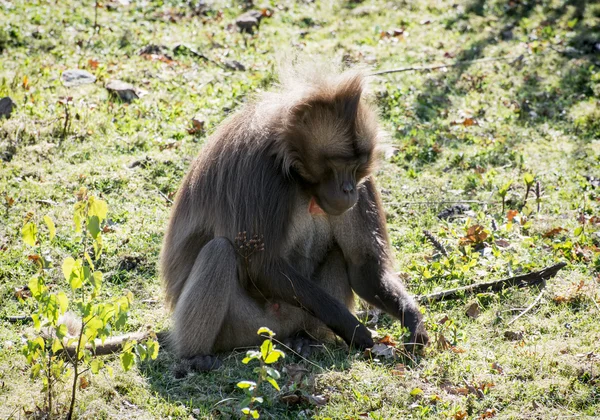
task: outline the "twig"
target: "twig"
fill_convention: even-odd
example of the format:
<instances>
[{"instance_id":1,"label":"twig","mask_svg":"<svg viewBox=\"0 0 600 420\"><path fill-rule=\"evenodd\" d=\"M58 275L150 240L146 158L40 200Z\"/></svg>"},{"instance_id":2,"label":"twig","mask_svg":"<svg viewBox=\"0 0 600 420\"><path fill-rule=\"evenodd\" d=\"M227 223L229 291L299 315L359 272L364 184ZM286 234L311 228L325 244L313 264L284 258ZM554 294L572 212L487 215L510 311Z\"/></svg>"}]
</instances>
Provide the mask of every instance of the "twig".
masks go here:
<instances>
[{"instance_id":1,"label":"twig","mask_svg":"<svg viewBox=\"0 0 600 420\"><path fill-rule=\"evenodd\" d=\"M500 280L476 284L443 291L427 295L416 296L416 299L421 303L425 304L447 299L458 299L466 295L490 291L500 291L507 287L514 287L521 288L540 284L544 284L546 280L555 276L560 269L564 268L568 264L561 262L550 267L545 268L539 271L529 273Z\"/></svg>"},{"instance_id":2,"label":"twig","mask_svg":"<svg viewBox=\"0 0 600 420\"><path fill-rule=\"evenodd\" d=\"M450 67L454 67L473 64L478 63L498 61L502 61L514 59L516 61L522 59L522 55L516 56L512 55L512 56L495 57L491 57L471 60L459 61L453 63L437 65L423 66L413 66L401 68L380 71L368 74L368 76L374 76L387 74L404 72L413 71L424 71L440 69Z\"/></svg>"},{"instance_id":3,"label":"twig","mask_svg":"<svg viewBox=\"0 0 600 420\"><path fill-rule=\"evenodd\" d=\"M151 331L143 331L141 332L136 332L108 338L103 342L99 339L95 339L93 347L91 343L87 343L85 347L86 349L90 350L93 355L98 356L108 355L120 352L124 344L129 341L141 341L151 336ZM77 351L77 345L73 345L69 346L62 346L66 352L67 356L72 357L76 355Z\"/></svg>"},{"instance_id":4,"label":"twig","mask_svg":"<svg viewBox=\"0 0 600 420\"><path fill-rule=\"evenodd\" d=\"M435 237L432 233L426 230L423 230L423 235L427 238L434 248L438 250L441 254L447 257L449 255L448 254L443 244L438 240Z\"/></svg>"},{"instance_id":5,"label":"twig","mask_svg":"<svg viewBox=\"0 0 600 420\"><path fill-rule=\"evenodd\" d=\"M540 300L542 296L545 291L543 288L532 304L528 306L525 310L520 313L507 324L507 325L511 325L521 317L531 310Z\"/></svg>"},{"instance_id":6,"label":"twig","mask_svg":"<svg viewBox=\"0 0 600 420\"><path fill-rule=\"evenodd\" d=\"M31 316L23 315L16 315L14 316L7 316L5 317L6 321L10 322L11 323L28 323L32 321L33 320Z\"/></svg>"},{"instance_id":7,"label":"twig","mask_svg":"<svg viewBox=\"0 0 600 420\"><path fill-rule=\"evenodd\" d=\"M173 204L173 201L166 195L164 193L158 189L156 189L156 190L168 203Z\"/></svg>"}]
</instances>

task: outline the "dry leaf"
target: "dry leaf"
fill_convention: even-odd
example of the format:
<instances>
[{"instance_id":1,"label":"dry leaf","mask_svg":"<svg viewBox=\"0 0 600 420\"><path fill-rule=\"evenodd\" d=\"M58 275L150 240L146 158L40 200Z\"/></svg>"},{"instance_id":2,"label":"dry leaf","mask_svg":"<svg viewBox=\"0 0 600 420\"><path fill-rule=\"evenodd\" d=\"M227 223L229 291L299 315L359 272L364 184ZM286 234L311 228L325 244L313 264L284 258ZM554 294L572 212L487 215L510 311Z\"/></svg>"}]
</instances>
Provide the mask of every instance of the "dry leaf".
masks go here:
<instances>
[{"instance_id":1,"label":"dry leaf","mask_svg":"<svg viewBox=\"0 0 600 420\"><path fill-rule=\"evenodd\" d=\"M14 295L17 299L22 300L26 299L31 297L31 292L28 286L25 286L21 287L15 287L14 290Z\"/></svg>"},{"instance_id":2,"label":"dry leaf","mask_svg":"<svg viewBox=\"0 0 600 420\"><path fill-rule=\"evenodd\" d=\"M442 325L446 323L449 319L448 315L444 315L438 322L438 324Z\"/></svg>"},{"instance_id":3,"label":"dry leaf","mask_svg":"<svg viewBox=\"0 0 600 420\"><path fill-rule=\"evenodd\" d=\"M365 350L365 357L373 357L394 358L396 353L396 348L382 343L376 343L372 348Z\"/></svg>"},{"instance_id":4,"label":"dry leaf","mask_svg":"<svg viewBox=\"0 0 600 420\"><path fill-rule=\"evenodd\" d=\"M497 362L493 362L491 365L491 368L501 374L502 374L504 370L502 366L498 363Z\"/></svg>"},{"instance_id":5,"label":"dry leaf","mask_svg":"<svg viewBox=\"0 0 600 420\"><path fill-rule=\"evenodd\" d=\"M396 347L397 343L393 341L393 340L388 334L381 339L380 338L379 343L391 346Z\"/></svg>"},{"instance_id":6,"label":"dry leaf","mask_svg":"<svg viewBox=\"0 0 600 420\"><path fill-rule=\"evenodd\" d=\"M89 382L85 376L81 376L79 380L79 385L80 389L85 389L88 387L89 383Z\"/></svg>"},{"instance_id":7,"label":"dry leaf","mask_svg":"<svg viewBox=\"0 0 600 420\"><path fill-rule=\"evenodd\" d=\"M88 66L92 69L97 69L99 64L99 61L94 59L89 59L88 62Z\"/></svg>"},{"instance_id":8,"label":"dry leaf","mask_svg":"<svg viewBox=\"0 0 600 420\"><path fill-rule=\"evenodd\" d=\"M550 230L543 234L543 237L546 238L552 238L561 232L565 231L567 230L561 227L557 227Z\"/></svg>"},{"instance_id":9,"label":"dry leaf","mask_svg":"<svg viewBox=\"0 0 600 420\"><path fill-rule=\"evenodd\" d=\"M518 215L518 211L514 210L509 210L507 213L507 217L508 221L513 221L514 218Z\"/></svg>"},{"instance_id":10,"label":"dry leaf","mask_svg":"<svg viewBox=\"0 0 600 420\"><path fill-rule=\"evenodd\" d=\"M325 405L328 401L328 397L324 395L309 395L308 399L310 403L316 406L321 406Z\"/></svg>"},{"instance_id":11,"label":"dry leaf","mask_svg":"<svg viewBox=\"0 0 600 420\"><path fill-rule=\"evenodd\" d=\"M523 332L517 332L509 331L505 331L504 334L504 336L507 340L512 341L518 341L522 340L524 336Z\"/></svg>"},{"instance_id":12,"label":"dry leaf","mask_svg":"<svg viewBox=\"0 0 600 420\"><path fill-rule=\"evenodd\" d=\"M491 418L496 416L496 410L493 408L488 408L490 409L486 409L483 413L480 414L479 419L486 419Z\"/></svg>"},{"instance_id":13,"label":"dry leaf","mask_svg":"<svg viewBox=\"0 0 600 420\"><path fill-rule=\"evenodd\" d=\"M459 245L461 246L472 245L476 245L484 242L487 237L490 235L485 231L483 226L479 225L474 225L468 228L466 236L459 239Z\"/></svg>"},{"instance_id":14,"label":"dry leaf","mask_svg":"<svg viewBox=\"0 0 600 420\"><path fill-rule=\"evenodd\" d=\"M479 306L477 302L473 302L468 308L466 312L466 315L473 319L475 319L479 317L481 312Z\"/></svg>"},{"instance_id":15,"label":"dry leaf","mask_svg":"<svg viewBox=\"0 0 600 420\"><path fill-rule=\"evenodd\" d=\"M501 239L499 239L495 241L496 246L503 248L507 248L511 245L510 244L507 240Z\"/></svg>"},{"instance_id":16,"label":"dry leaf","mask_svg":"<svg viewBox=\"0 0 600 420\"><path fill-rule=\"evenodd\" d=\"M454 414L453 418L456 420L460 420L467 419L468 417L467 411L461 410Z\"/></svg>"},{"instance_id":17,"label":"dry leaf","mask_svg":"<svg viewBox=\"0 0 600 420\"><path fill-rule=\"evenodd\" d=\"M300 383L305 376L309 373L308 369L307 369L301 365L293 363L285 366L284 370L290 378L291 382L296 383Z\"/></svg>"},{"instance_id":18,"label":"dry leaf","mask_svg":"<svg viewBox=\"0 0 600 420\"><path fill-rule=\"evenodd\" d=\"M400 363L401 364L397 364L391 371L392 376L404 376L406 372L406 367L405 365Z\"/></svg>"},{"instance_id":19,"label":"dry leaf","mask_svg":"<svg viewBox=\"0 0 600 420\"><path fill-rule=\"evenodd\" d=\"M194 134L202 132L204 130L204 126L205 122L203 117L199 116L195 116L192 120L192 127L187 130L189 134Z\"/></svg>"},{"instance_id":20,"label":"dry leaf","mask_svg":"<svg viewBox=\"0 0 600 420\"><path fill-rule=\"evenodd\" d=\"M451 343L440 333L438 333L436 339L436 347L440 350L446 350L452 347Z\"/></svg>"}]
</instances>

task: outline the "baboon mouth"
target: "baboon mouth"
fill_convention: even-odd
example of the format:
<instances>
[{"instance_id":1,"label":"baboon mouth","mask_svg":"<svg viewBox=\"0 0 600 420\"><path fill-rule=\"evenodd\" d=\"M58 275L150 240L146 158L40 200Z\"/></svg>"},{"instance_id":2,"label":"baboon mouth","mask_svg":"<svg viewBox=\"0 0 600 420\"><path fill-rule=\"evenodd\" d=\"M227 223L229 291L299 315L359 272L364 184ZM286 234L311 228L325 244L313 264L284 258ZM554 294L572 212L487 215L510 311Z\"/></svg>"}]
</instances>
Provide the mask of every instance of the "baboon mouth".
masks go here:
<instances>
[{"instance_id":1,"label":"baboon mouth","mask_svg":"<svg viewBox=\"0 0 600 420\"><path fill-rule=\"evenodd\" d=\"M311 197L308 208L309 213L312 215L326 215L326 213L318 204L315 198L316 197Z\"/></svg>"}]
</instances>

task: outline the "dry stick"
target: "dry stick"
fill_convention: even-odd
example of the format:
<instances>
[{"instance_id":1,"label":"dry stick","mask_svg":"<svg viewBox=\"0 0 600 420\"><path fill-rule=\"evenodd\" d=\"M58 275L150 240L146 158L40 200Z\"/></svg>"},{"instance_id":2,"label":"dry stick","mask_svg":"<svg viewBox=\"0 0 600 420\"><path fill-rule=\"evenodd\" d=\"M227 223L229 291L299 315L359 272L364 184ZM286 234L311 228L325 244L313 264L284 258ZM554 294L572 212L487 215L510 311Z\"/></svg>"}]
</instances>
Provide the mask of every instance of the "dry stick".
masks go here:
<instances>
[{"instance_id":1,"label":"dry stick","mask_svg":"<svg viewBox=\"0 0 600 420\"><path fill-rule=\"evenodd\" d=\"M518 315L510 321L507 325L511 325L521 317L531 310L540 300L542 296L545 291L543 288L531 305L530 305Z\"/></svg>"},{"instance_id":2,"label":"dry stick","mask_svg":"<svg viewBox=\"0 0 600 420\"><path fill-rule=\"evenodd\" d=\"M542 284L548 279L554 277L560 269L564 268L567 264L562 262L538 271L500 280L475 284L458 288L443 291L427 295L416 296L416 298L421 304L426 304L447 299L459 299L468 294L472 294L489 291L500 291L507 287L517 287L519 288Z\"/></svg>"},{"instance_id":3,"label":"dry stick","mask_svg":"<svg viewBox=\"0 0 600 420\"><path fill-rule=\"evenodd\" d=\"M427 240L431 243L434 248L438 250L441 254L447 257L449 255L448 254L443 244L430 232L426 230L423 230L423 233Z\"/></svg>"},{"instance_id":4,"label":"dry stick","mask_svg":"<svg viewBox=\"0 0 600 420\"><path fill-rule=\"evenodd\" d=\"M511 55L513 56L494 57L484 58L472 60L460 61L448 64L425 66L415 66L393 69L380 71L368 74L368 76L374 76L387 74L394 73L406 72L411 71L423 71L440 69L449 67L453 67L478 63L487 62L498 61L502 61L514 59L514 61L522 60L523 56L521 55L517 56Z\"/></svg>"},{"instance_id":5,"label":"dry stick","mask_svg":"<svg viewBox=\"0 0 600 420\"><path fill-rule=\"evenodd\" d=\"M95 349L89 342L85 348L90 350L94 356L99 356L108 355L120 352L123 346L126 342L134 340L139 342L147 338L151 335L150 331L142 331L109 338L102 343L100 339L95 339ZM72 345L65 348L69 356L74 356L77 350L75 345Z\"/></svg>"}]
</instances>

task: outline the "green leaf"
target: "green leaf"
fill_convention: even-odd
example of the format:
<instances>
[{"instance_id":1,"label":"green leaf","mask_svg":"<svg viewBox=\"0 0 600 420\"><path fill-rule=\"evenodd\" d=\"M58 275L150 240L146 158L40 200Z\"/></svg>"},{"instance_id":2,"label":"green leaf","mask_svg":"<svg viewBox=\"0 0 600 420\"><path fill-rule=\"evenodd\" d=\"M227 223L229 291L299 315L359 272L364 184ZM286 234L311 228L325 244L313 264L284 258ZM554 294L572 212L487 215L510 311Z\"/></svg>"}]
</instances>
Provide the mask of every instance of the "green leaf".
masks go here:
<instances>
[{"instance_id":1,"label":"green leaf","mask_svg":"<svg viewBox=\"0 0 600 420\"><path fill-rule=\"evenodd\" d=\"M280 379L280 374L276 369L269 367L267 367L265 368L268 375L274 379Z\"/></svg>"},{"instance_id":2,"label":"green leaf","mask_svg":"<svg viewBox=\"0 0 600 420\"><path fill-rule=\"evenodd\" d=\"M45 287L42 279L38 277L35 277L31 278L28 284L29 289L33 297L38 301L41 295L45 290Z\"/></svg>"},{"instance_id":3,"label":"green leaf","mask_svg":"<svg viewBox=\"0 0 600 420\"><path fill-rule=\"evenodd\" d=\"M527 173L525 174L524 175L524 182L528 185L532 185L534 181L534 177L532 174L528 173Z\"/></svg>"},{"instance_id":4,"label":"green leaf","mask_svg":"<svg viewBox=\"0 0 600 420\"><path fill-rule=\"evenodd\" d=\"M62 265L62 268L63 274L66 280L69 281L72 272L75 265L75 260L71 257L67 257L64 261Z\"/></svg>"},{"instance_id":5,"label":"green leaf","mask_svg":"<svg viewBox=\"0 0 600 420\"><path fill-rule=\"evenodd\" d=\"M272 337L276 334L273 331L266 327L261 327L257 332L258 335L265 334L270 335L268 336Z\"/></svg>"},{"instance_id":6,"label":"green leaf","mask_svg":"<svg viewBox=\"0 0 600 420\"><path fill-rule=\"evenodd\" d=\"M271 378L272 377L267 377L266 380L268 382L278 391L280 391L280 388L275 379Z\"/></svg>"},{"instance_id":7,"label":"green leaf","mask_svg":"<svg viewBox=\"0 0 600 420\"><path fill-rule=\"evenodd\" d=\"M62 268L63 274L65 278L69 283L72 289L75 290L81 288L83 280L82 266L82 262L79 258L76 262L72 257L67 257L63 263Z\"/></svg>"},{"instance_id":8,"label":"green leaf","mask_svg":"<svg viewBox=\"0 0 600 420\"><path fill-rule=\"evenodd\" d=\"M281 351L277 349L273 349L269 354L264 360L265 364L270 364L274 363L281 358L285 358L285 354Z\"/></svg>"},{"instance_id":9,"label":"green leaf","mask_svg":"<svg viewBox=\"0 0 600 420\"><path fill-rule=\"evenodd\" d=\"M97 374L98 374L101 368L104 367L104 362L101 360L96 358L91 361L90 366L92 373Z\"/></svg>"},{"instance_id":10,"label":"green leaf","mask_svg":"<svg viewBox=\"0 0 600 420\"><path fill-rule=\"evenodd\" d=\"M263 403L264 400L263 397L252 397L251 400L253 402Z\"/></svg>"},{"instance_id":11,"label":"green leaf","mask_svg":"<svg viewBox=\"0 0 600 420\"><path fill-rule=\"evenodd\" d=\"M256 383L252 381L241 381L237 383L237 387L241 388L242 389L247 389L251 391L256 387Z\"/></svg>"},{"instance_id":12,"label":"green leaf","mask_svg":"<svg viewBox=\"0 0 600 420\"><path fill-rule=\"evenodd\" d=\"M68 304L69 304L68 298L65 293L61 291L62 292L57 293L57 299L61 315L62 314L64 314L68 308Z\"/></svg>"},{"instance_id":13,"label":"green leaf","mask_svg":"<svg viewBox=\"0 0 600 420\"><path fill-rule=\"evenodd\" d=\"M31 315L34 326L35 329L39 331L41 327L40 318L38 314L33 314Z\"/></svg>"},{"instance_id":14,"label":"green leaf","mask_svg":"<svg viewBox=\"0 0 600 420\"><path fill-rule=\"evenodd\" d=\"M55 338L53 341L52 346L52 352L55 354L61 351L62 350L62 346L61 342L59 338Z\"/></svg>"},{"instance_id":15,"label":"green leaf","mask_svg":"<svg viewBox=\"0 0 600 420\"><path fill-rule=\"evenodd\" d=\"M418 388L414 388L410 393L410 395L415 397L424 394L424 391L421 389L417 387Z\"/></svg>"},{"instance_id":16,"label":"green leaf","mask_svg":"<svg viewBox=\"0 0 600 420\"><path fill-rule=\"evenodd\" d=\"M67 333L68 333L68 329L66 325L67 324L60 324L56 329L56 336L61 340L66 337Z\"/></svg>"},{"instance_id":17,"label":"green leaf","mask_svg":"<svg viewBox=\"0 0 600 420\"><path fill-rule=\"evenodd\" d=\"M85 260L88 264L91 270L95 270L95 267L88 253L86 251L84 254L84 258Z\"/></svg>"},{"instance_id":18,"label":"green leaf","mask_svg":"<svg viewBox=\"0 0 600 420\"><path fill-rule=\"evenodd\" d=\"M22 238L24 242L28 245L33 246L35 246L37 239L37 232L38 232L36 224L32 222L28 222L23 226L22 231Z\"/></svg>"},{"instance_id":19,"label":"green leaf","mask_svg":"<svg viewBox=\"0 0 600 420\"><path fill-rule=\"evenodd\" d=\"M579 236L583 233L584 229L583 226L580 226L575 229L574 234L575 236Z\"/></svg>"},{"instance_id":20,"label":"green leaf","mask_svg":"<svg viewBox=\"0 0 600 420\"><path fill-rule=\"evenodd\" d=\"M267 339L262 344L260 348L263 360L267 360L266 359L269 354L273 349L273 345L271 340Z\"/></svg>"},{"instance_id":21,"label":"green leaf","mask_svg":"<svg viewBox=\"0 0 600 420\"><path fill-rule=\"evenodd\" d=\"M95 271L90 279L94 288L94 289L97 294L100 290L102 283L103 277L103 273L99 271Z\"/></svg>"},{"instance_id":22,"label":"green leaf","mask_svg":"<svg viewBox=\"0 0 600 420\"><path fill-rule=\"evenodd\" d=\"M246 357L241 361L245 364L246 364L252 360L259 359L260 359L261 355L261 353L257 351L253 350L249 350L251 351L247 351Z\"/></svg>"},{"instance_id":23,"label":"green leaf","mask_svg":"<svg viewBox=\"0 0 600 420\"><path fill-rule=\"evenodd\" d=\"M157 340L147 340L146 343L147 350L148 354L152 360L156 359L158 355L160 346Z\"/></svg>"},{"instance_id":24,"label":"green leaf","mask_svg":"<svg viewBox=\"0 0 600 420\"><path fill-rule=\"evenodd\" d=\"M501 197L505 197L512 184L512 182L514 181L510 180L500 188L499 193L499 194Z\"/></svg>"},{"instance_id":25,"label":"green leaf","mask_svg":"<svg viewBox=\"0 0 600 420\"><path fill-rule=\"evenodd\" d=\"M126 371L130 370L134 365L135 360L134 357L133 353L130 351L125 352L125 351L121 353L120 357L123 368Z\"/></svg>"},{"instance_id":26,"label":"green leaf","mask_svg":"<svg viewBox=\"0 0 600 420\"><path fill-rule=\"evenodd\" d=\"M96 198L92 196L93 197L89 197L88 217L97 217L99 223L105 220L107 215L108 207L105 201Z\"/></svg>"},{"instance_id":27,"label":"green leaf","mask_svg":"<svg viewBox=\"0 0 600 420\"><path fill-rule=\"evenodd\" d=\"M82 222L82 220L84 216L85 206L85 202L81 201L78 201L74 206L74 214L73 218L75 227L76 234L77 233L81 232Z\"/></svg>"},{"instance_id":28,"label":"green leaf","mask_svg":"<svg viewBox=\"0 0 600 420\"><path fill-rule=\"evenodd\" d=\"M99 218L96 216L92 216L88 218L87 228L93 238L96 239L101 231Z\"/></svg>"},{"instance_id":29,"label":"green leaf","mask_svg":"<svg viewBox=\"0 0 600 420\"><path fill-rule=\"evenodd\" d=\"M49 238L50 240L54 239L56 232L56 228L54 223L52 219L47 215L46 214L43 218L43 219L48 229L49 233Z\"/></svg>"}]
</instances>

